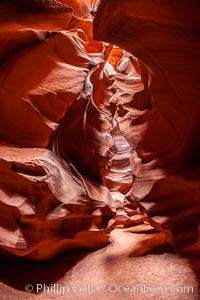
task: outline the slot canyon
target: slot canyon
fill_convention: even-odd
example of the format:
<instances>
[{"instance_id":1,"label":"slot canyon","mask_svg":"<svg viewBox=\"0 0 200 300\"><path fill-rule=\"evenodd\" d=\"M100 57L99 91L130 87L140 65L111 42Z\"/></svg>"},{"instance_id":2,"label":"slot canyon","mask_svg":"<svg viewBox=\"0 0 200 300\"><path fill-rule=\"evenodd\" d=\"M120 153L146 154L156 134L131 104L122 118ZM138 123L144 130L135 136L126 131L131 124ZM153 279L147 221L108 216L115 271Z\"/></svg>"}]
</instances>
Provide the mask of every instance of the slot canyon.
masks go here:
<instances>
[{"instance_id":1,"label":"slot canyon","mask_svg":"<svg viewBox=\"0 0 200 300\"><path fill-rule=\"evenodd\" d=\"M200 92L198 79L200 67L200 2L195 0L1 0L0 5L1 14L0 21L0 65L0 274L0 299L30 300L35 299L55 299L84 300L88 299L105 300L122 299L199 300L200 263Z\"/></svg>"}]
</instances>

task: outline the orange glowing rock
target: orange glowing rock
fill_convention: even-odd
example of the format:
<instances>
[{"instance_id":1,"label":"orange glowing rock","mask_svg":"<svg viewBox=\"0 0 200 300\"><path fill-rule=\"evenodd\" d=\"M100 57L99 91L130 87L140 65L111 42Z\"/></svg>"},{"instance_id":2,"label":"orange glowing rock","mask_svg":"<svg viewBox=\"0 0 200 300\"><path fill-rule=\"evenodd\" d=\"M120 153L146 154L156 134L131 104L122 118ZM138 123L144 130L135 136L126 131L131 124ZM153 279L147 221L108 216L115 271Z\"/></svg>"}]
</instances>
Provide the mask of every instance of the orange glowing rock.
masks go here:
<instances>
[{"instance_id":1,"label":"orange glowing rock","mask_svg":"<svg viewBox=\"0 0 200 300\"><path fill-rule=\"evenodd\" d=\"M159 1L140 0L134 1L122 0L55 0L1 1L0 54L1 59L0 90L0 249L25 259L42 260L49 259L61 253L78 249L95 249L105 246L109 240L109 233L116 227L127 227L125 231L140 232L152 226L163 233L158 234L142 249L136 249L135 253L144 254L150 249L149 245L151 241L161 245L168 240L180 254L199 254L199 184L200 180L199 149L199 91L198 87L199 61L199 4L195 1Z\"/></svg>"}]
</instances>

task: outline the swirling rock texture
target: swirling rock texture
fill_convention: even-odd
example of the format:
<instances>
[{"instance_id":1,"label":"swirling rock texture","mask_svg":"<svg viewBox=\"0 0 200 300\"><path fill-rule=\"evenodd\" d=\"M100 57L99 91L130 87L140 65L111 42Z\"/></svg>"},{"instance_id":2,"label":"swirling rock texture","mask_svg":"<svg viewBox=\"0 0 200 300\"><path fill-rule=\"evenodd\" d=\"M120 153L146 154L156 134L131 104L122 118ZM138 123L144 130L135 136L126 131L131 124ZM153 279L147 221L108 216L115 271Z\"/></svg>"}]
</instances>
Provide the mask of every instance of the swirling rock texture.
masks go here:
<instances>
[{"instance_id":1,"label":"swirling rock texture","mask_svg":"<svg viewBox=\"0 0 200 300\"><path fill-rule=\"evenodd\" d=\"M95 38L118 45L138 58L141 71L141 78L145 88L142 92L136 94L127 104L121 96L117 98L118 103L122 102L122 109L117 111L116 118L123 133L129 143L136 152L140 163L131 193L130 201L139 200L141 205L155 221L154 226L158 222L178 251L186 253L187 251L199 254L199 233L198 224L200 219L199 200L200 187L199 174L199 116L200 112L199 105L198 73L200 64L198 58L200 48L199 35L200 22L198 17L200 6L196 1L159 1L116 1L103 0L98 10L94 24ZM111 10L114 5L116 10Z\"/></svg>"},{"instance_id":2,"label":"swirling rock texture","mask_svg":"<svg viewBox=\"0 0 200 300\"><path fill-rule=\"evenodd\" d=\"M77 249L98 249L109 243L109 234L116 227L130 227L141 223L162 232L161 244L165 238L181 253L198 254L200 249L198 225L200 217L198 198L200 194L199 167L199 146L198 131L200 115L198 81L199 61L199 5L195 1L145 0L124 1L112 0L48 1L44 0L16 1L0 1L1 19L0 38L1 42L0 103L0 209L0 248L3 253L34 260L46 260L59 254ZM131 231L138 232L138 227Z\"/></svg>"},{"instance_id":3,"label":"swirling rock texture","mask_svg":"<svg viewBox=\"0 0 200 300\"><path fill-rule=\"evenodd\" d=\"M72 17L72 8L55 1L33 1L27 2L3 1L0 8L3 12L1 32L2 49L1 88L1 133L1 227L1 248L16 255L37 260L49 259L63 251L82 248L98 248L103 246L108 242L109 222L115 215L115 206L108 189L97 181L82 177L78 170L82 170L79 157L81 153L90 159L91 152L98 147L98 143L102 144L99 161L105 167L112 142L108 132L103 133L97 126L100 113L91 103L90 114L95 112L94 119L91 123L86 125L88 131L82 145L78 144L82 129L81 117L82 111L84 119L88 117L84 109L88 104L89 94L85 93L87 84L85 82L90 70L97 67L103 60L103 43L89 43L86 30L71 28L72 19L80 16L75 13ZM64 137L63 149L68 139L68 144L73 153L77 147L77 170L73 164L75 158L68 156L68 161L64 161L61 157L56 157L57 147L60 151L60 142ZM82 3L82 12L76 2L73 8L83 16L82 25L91 28L90 4ZM83 168L91 168L91 174L99 178L98 161L96 169L84 162L83 156ZM96 138L95 131L99 136L90 149L89 138L90 131ZM67 125L66 136L58 129ZM77 112L76 107L81 110L75 117L73 111ZM70 150L66 149L66 155ZM92 7L97 4L93 2Z\"/></svg>"}]
</instances>

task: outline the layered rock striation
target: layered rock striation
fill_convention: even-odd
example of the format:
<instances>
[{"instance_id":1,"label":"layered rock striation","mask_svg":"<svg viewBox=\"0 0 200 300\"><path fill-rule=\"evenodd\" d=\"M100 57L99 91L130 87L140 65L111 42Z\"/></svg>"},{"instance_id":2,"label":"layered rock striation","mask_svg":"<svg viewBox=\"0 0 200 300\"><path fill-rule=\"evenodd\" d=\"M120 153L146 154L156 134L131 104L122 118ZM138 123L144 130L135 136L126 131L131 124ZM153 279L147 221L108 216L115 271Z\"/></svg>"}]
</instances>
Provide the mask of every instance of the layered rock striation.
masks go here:
<instances>
[{"instance_id":1,"label":"layered rock striation","mask_svg":"<svg viewBox=\"0 0 200 300\"><path fill-rule=\"evenodd\" d=\"M198 134L199 118L198 63L199 43L199 5L192 1L188 4L184 1L153 1L141 0L129 1L99 0L72 1L68 0L58 1L33 0L28 1L1 1L0 36L1 43L0 100L0 248L3 253L35 260L46 260L63 252L88 248L93 249L102 247L109 243L109 234L116 226L129 227L143 222L151 224L156 230L165 232L168 241L181 253L199 253L199 232L198 225L200 217L199 200L199 143Z\"/></svg>"}]
</instances>

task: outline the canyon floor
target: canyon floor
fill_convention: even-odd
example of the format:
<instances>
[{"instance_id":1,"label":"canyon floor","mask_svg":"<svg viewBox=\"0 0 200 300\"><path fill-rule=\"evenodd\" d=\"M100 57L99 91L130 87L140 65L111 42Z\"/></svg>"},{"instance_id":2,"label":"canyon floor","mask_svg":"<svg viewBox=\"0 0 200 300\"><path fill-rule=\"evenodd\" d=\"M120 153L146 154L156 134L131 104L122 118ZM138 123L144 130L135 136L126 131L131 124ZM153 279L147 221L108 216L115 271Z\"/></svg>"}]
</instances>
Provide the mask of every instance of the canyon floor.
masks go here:
<instances>
[{"instance_id":1,"label":"canyon floor","mask_svg":"<svg viewBox=\"0 0 200 300\"><path fill-rule=\"evenodd\" d=\"M60 299L79 300L94 299L99 300L107 299L111 300L116 299L134 299L138 300L155 299L164 300L168 299L179 300L196 300L200 299L200 295L198 290L200 274L200 260L196 258L183 258L173 253L172 249L154 249L154 253L142 256L135 257L134 254L143 241L150 236L146 233L132 233L120 228L114 230L111 234L113 242L104 248L93 252L79 252L62 255L50 261L44 262L26 262L3 259L0 259L1 266L0 285L0 289L1 299L29 300L36 299ZM26 288L30 292L25 292Z\"/></svg>"}]
</instances>

